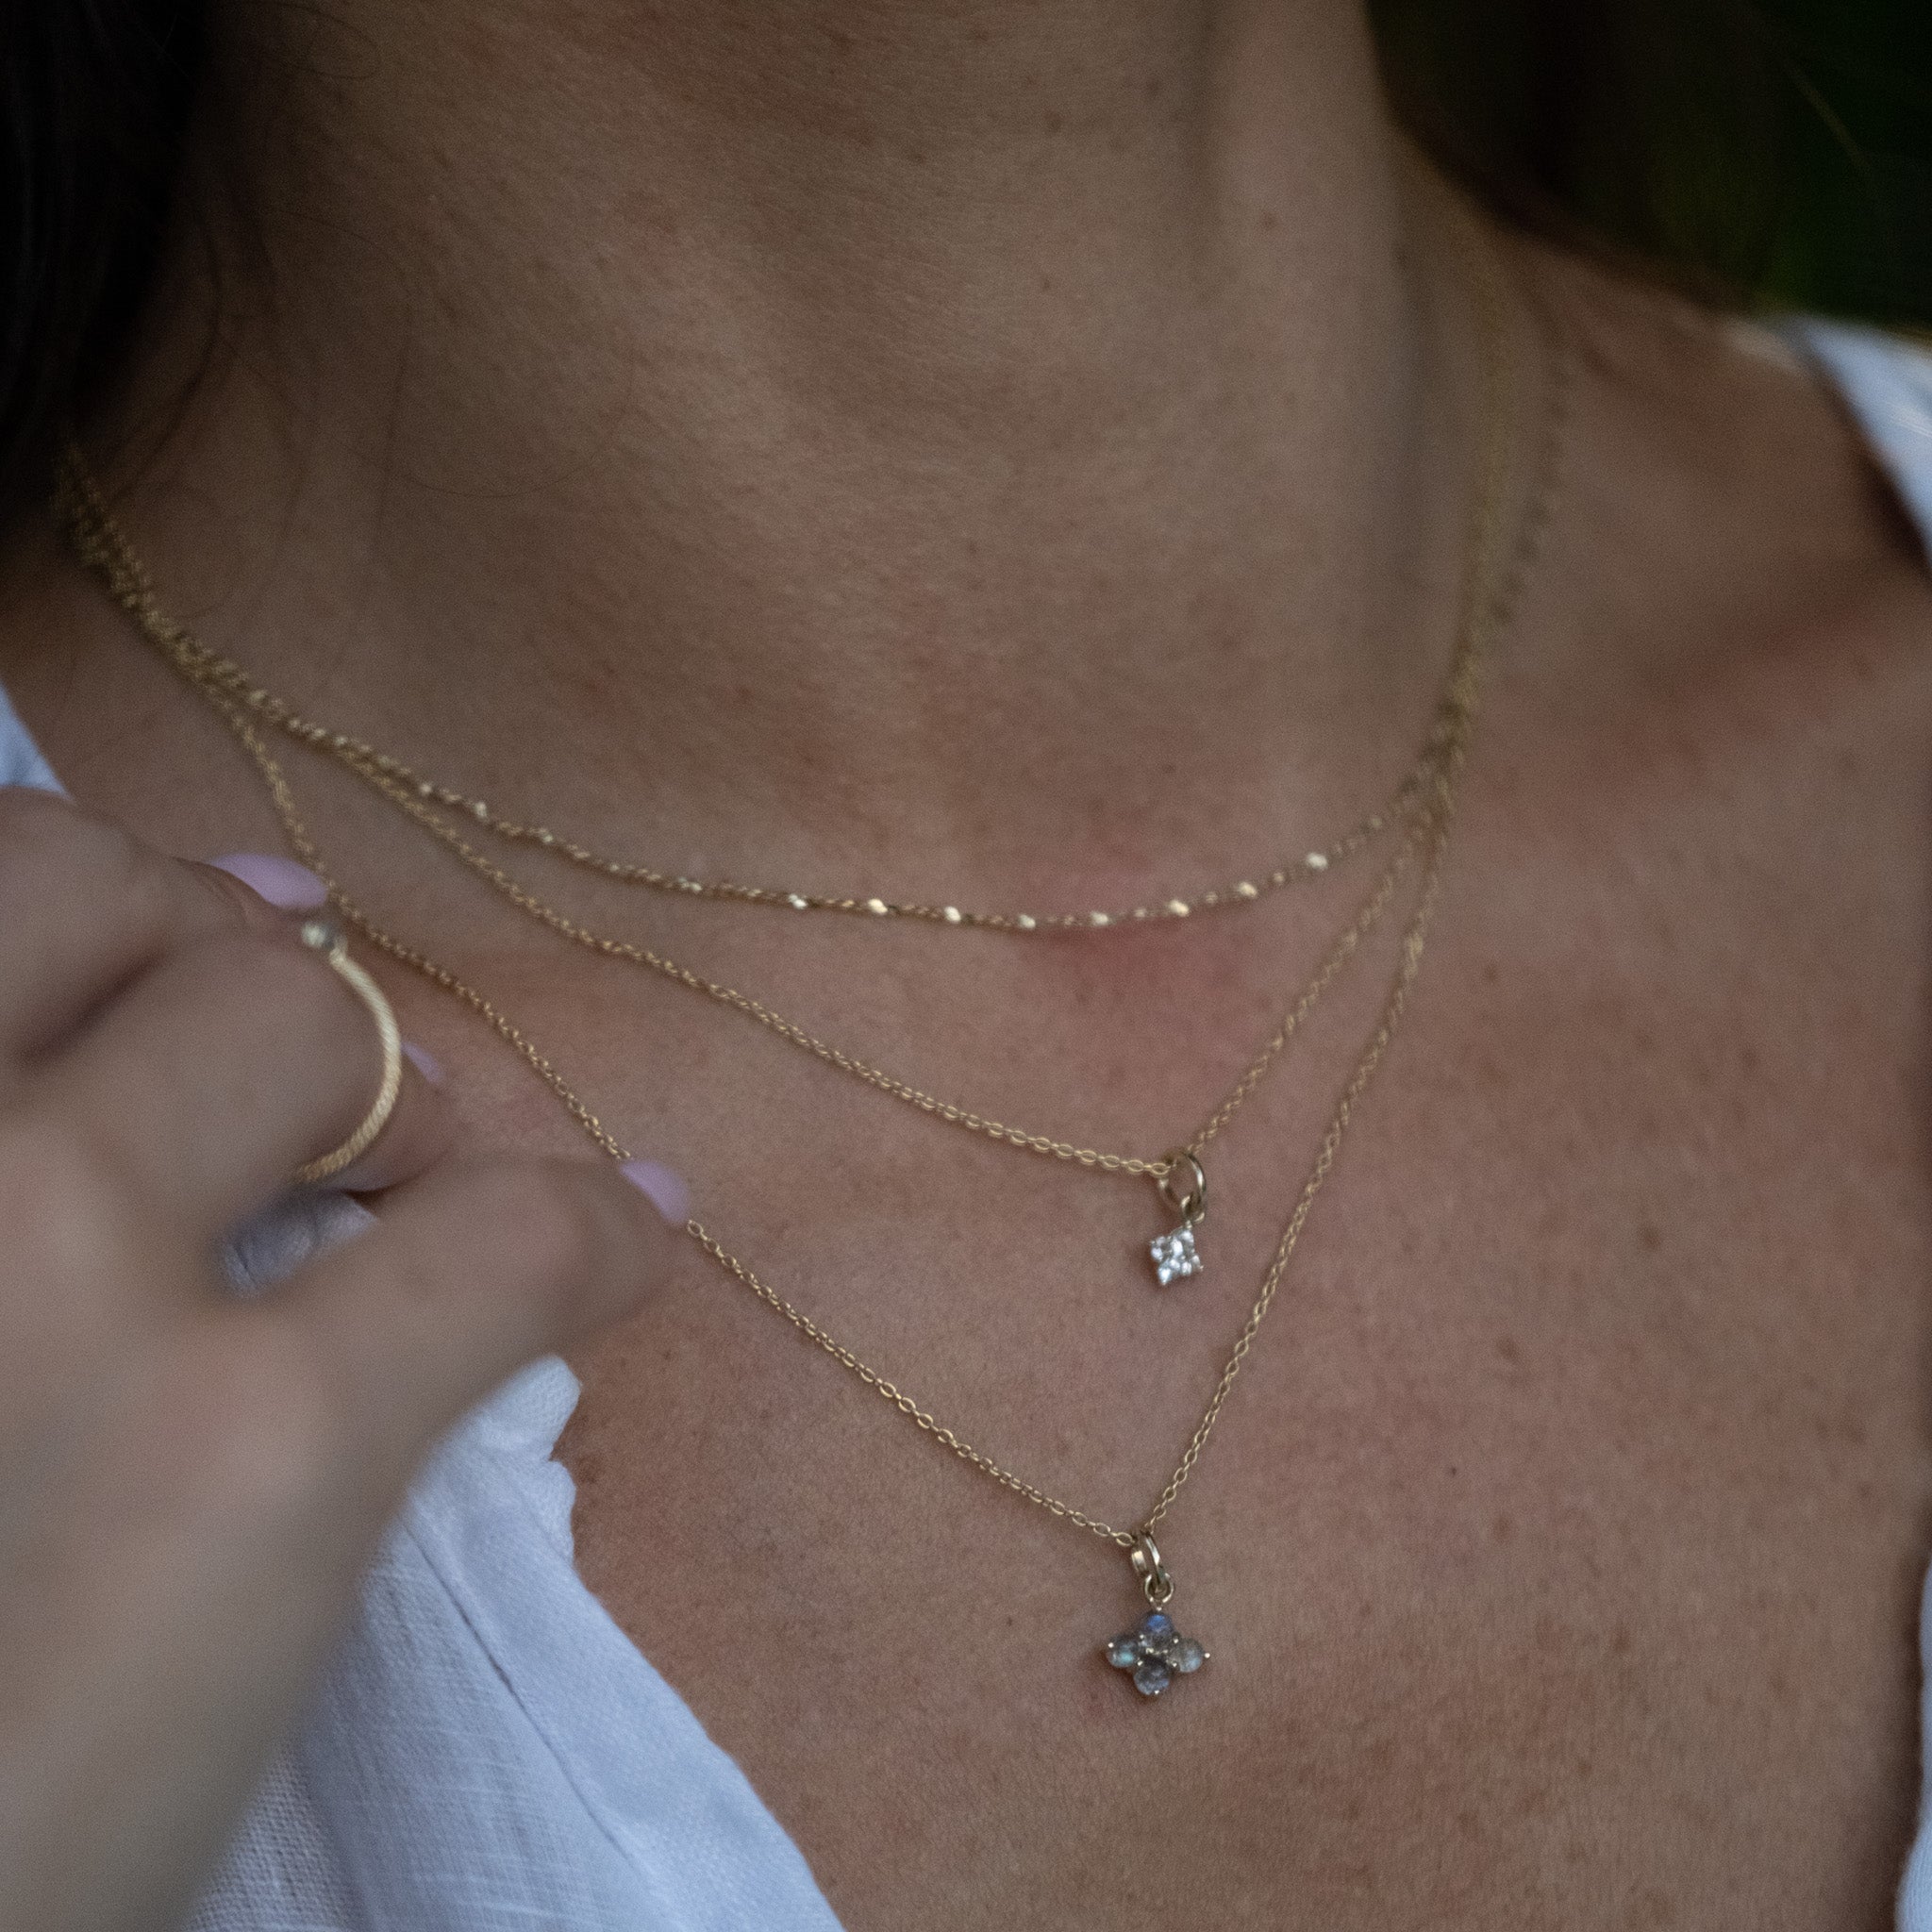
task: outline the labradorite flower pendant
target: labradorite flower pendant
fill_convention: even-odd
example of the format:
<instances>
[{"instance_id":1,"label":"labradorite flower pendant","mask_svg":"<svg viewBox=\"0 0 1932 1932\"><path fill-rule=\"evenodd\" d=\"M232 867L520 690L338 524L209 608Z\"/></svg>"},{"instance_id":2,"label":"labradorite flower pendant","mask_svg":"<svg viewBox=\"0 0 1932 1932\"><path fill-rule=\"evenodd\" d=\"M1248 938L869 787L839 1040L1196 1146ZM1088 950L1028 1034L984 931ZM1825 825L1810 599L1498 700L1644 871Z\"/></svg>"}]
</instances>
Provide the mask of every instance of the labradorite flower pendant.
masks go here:
<instances>
[{"instance_id":1,"label":"labradorite flower pendant","mask_svg":"<svg viewBox=\"0 0 1932 1932\"><path fill-rule=\"evenodd\" d=\"M1209 1654L1198 1641L1181 1634L1164 1608L1174 1593L1173 1581L1149 1533L1141 1531L1128 1556L1150 1607L1137 1627L1108 1641L1102 1653L1109 1666L1131 1674L1132 1685L1144 1698L1153 1699L1165 1692L1176 1676L1196 1673L1209 1658Z\"/></svg>"}]
</instances>

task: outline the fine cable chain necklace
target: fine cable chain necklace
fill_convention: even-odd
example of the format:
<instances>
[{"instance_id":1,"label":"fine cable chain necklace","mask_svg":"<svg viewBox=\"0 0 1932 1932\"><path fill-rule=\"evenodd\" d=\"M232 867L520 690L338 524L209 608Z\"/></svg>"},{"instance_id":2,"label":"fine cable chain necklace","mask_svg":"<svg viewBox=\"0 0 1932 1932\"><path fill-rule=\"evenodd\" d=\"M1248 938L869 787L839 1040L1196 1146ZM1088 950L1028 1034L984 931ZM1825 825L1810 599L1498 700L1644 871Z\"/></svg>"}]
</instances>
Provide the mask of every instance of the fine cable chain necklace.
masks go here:
<instances>
[{"instance_id":1,"label":"fine cable chain necklace","mask_svg":"<svg viewBox=\"0 0 1932 1932\"><path fill-rule=\"evenodd\" d=\"M1487 647L1509 622L1537 553L1554 494L1569 372L1568 341L1549 311L1537 305L1546 327L1548 364L1537 485L1522 521L1508 570L1500 568L1502 545L1493 529L1484 548L1484 568L1471 589L1472 650L1457 662L1457 729L1447 738L1410 836L1425 849L1421 888L1402 940L1399 963L1377 1024L1343 1088L1246 1319L1175 1469L1138 1527L1124 1528L1055 1497L974 1447L766 1283L693 1216L685 1232L714 1263L952 1455L1025 1501L1124 1551L1148 1608L1139 1626L1103 1645L1103 1657L1150 1700L1209 1659L1199 1641L1182 1637L1166 1612L1175 1585L1153 1538L1191 1474L1278 1291L1314 1203L1335 1162L1357 1105L1380 1064L1406 1008L1435 910ZM525 1034L481 992L379 926L338 884L302 819L285 777L243 704L194 681L248 751L262 776L291 846L323 880L344 920L388 956L417 972L481 1017L553 1091L583 1131L607 1156L623 1162L630 1155ZM1485 471L1492 481L1507 464L1510 440L1503 434L1499 270L1486 237L1477 230L1478 289L1490 322L1491 406ZM79 548L83 530L70 527Z\"/></svg>"}]
</instances>

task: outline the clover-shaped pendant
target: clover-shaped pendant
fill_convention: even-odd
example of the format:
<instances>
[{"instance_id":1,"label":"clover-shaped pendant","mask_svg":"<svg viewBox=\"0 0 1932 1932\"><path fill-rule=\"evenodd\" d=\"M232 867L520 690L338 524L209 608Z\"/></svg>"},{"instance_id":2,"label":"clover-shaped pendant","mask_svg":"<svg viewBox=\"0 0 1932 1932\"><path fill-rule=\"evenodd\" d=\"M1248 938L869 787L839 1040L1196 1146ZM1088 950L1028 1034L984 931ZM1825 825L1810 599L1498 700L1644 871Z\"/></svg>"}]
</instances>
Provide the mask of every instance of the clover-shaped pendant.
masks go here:
<instances>
[{"instance_id":1,"label":"clover-shaped pendant","mask_svg":"<svg viewBox=\"0 0 1932 1932\"><path fill-rule=\"evenodd\" d=\"M1167 1690L1176 1675L1193 1674L1209 1658L1209 1654L1198 1641L1181 1635L1166 1613L1156 1609L1147 1615L1137 1629L1115 1638L1104 1648L1107 1661L1116 1669L1132 1674L1133 1686L1143 1697L1156 1698Z\"/></svg>"},{"instance_id":2,"label":"clover-shaped pendant","mask_svg":"<svg viewBox=\"0 0 1932 1932\"><path fill-rule=\"evenodd\" d=\"M1194 1230L1207 1211L1207 1181L1199 1158L1189 1148L1171 1151L1154 1169L1157 1190L1163 1204L1177 1216L1177 1225L1149 1241L1149 1251L1158 1284L1163 1288L1174 1281L1199 1274L1204 1267Z\"/></svg>"},{"instance_id":3,"label":"clover-shaped pendant","mask_svg":"<svg viewBox=\"0 0 1932 1932\"><path fill-rule=\"evenodd\" d=\"M1191 1224L1185 1224L1154 1239L1148 1245L1159 1286L1166 1287L1176 1279L1191 1276L1201 1271L1202 1263Z\"/></svg>"}]
</instances>

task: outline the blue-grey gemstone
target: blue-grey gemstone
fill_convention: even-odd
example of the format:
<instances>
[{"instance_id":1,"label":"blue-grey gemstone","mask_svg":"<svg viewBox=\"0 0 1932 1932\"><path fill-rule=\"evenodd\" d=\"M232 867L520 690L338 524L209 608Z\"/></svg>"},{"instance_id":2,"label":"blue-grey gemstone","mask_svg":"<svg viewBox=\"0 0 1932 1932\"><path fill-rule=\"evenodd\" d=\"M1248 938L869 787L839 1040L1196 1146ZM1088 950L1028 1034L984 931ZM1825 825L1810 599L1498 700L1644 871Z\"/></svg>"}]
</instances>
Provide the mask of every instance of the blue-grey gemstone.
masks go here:
<instances>
[{"instance_id":1,"label":"blue-grey gemstone","mask_svg":"<svg viewBox=\"0 0 1932 1932\"><path fill-rule=\"evenodd\" d=\"M1156 1660L1148 1660L1141 1663L1134 1672L1133 1682L1136 1690L1143 1695L1151 1698L1158 1695L1167 1689L1172 1680L1172 1674L1167 1665Z\"/></svg>"},{"instance_id":2,"label":"blue-grey gemstone","mask_svg":"<svg viewBox=\"0 0 1932 1932\"><path fill-rule=\"evenodd\" d=\"M1176 1654L1173 1659L1174 1669L1183 1674L1191 1674L1198 1670L1207 1659L1207 1652L1198 1641L1191 1639L1182 1639L1179 1642Z\"/></svg>"},{"instance_id":3,"label":"blue-grey gemstone","mask_svg":"<svg viewBox=\"0 0 1932 1932\"><path fill-rule=\"evenodd\" d=\"M1141 1661L1140 1644L1137 1635L1131 1634L1111 1639L1106 1649L1107 1659L1114 1668L1131 1670Z\"/></svg>"},{"instance_id":4,"label":"blue-grey gemstone","mask_svg":"<svg viewBox=\"0 0 1932 1932\"><path fill-rule=\"evenodd\" d=\"M1145 1617L1141 1627L1143 1634L1152 1637L1163 1637L1173 1632L1174 1625L1171 1618L1159 1611L1154 1611Z\"/></svg>"}]
</instances>

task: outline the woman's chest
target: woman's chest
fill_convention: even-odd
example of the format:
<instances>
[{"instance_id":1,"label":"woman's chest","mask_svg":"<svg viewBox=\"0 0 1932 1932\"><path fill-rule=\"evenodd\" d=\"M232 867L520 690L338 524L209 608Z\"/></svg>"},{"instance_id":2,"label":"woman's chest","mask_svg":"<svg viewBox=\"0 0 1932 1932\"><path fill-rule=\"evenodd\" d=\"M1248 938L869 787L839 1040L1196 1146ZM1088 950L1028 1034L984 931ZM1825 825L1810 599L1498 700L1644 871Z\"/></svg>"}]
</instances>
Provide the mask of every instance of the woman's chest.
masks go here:
<instances>
[{"instance_id":1,"label":"woman's chest","mask_svg":"<svg viewBox=\"0 0 1932 1932\"><path fill-rule=\"evenodd\" d=\"M1363 1108L1213 1433L1159 1533L1178 1584L1173 1613L1212 1660L1149 1705L1099 1655L1141 1609L1121 1553L975 1473L697 1255L651 1314L585 1359L586 1399L563 1448L579 1482L579 1558L588 1582L748 1771L850 1924L1149 1926L1189 1916L1223 1924L1835 1926L1884 1923L1916 1795L1915 1628L1932 1485L1932 1202L1924 1183L1911 973L1862 933L1796 932L1774 961L1730 933L1709 888L1621 904L1614 925L1658 920L1612 962L1581 904L1536 903L1573 941L1554 948L1495 944L1503 914L1452 923L1405 1039ZM1207 1275L1162 1298L1113 1275L1118 1208L1050 1176L1051 1223L1022 1206L1026 1171L933 1155L839 1180L864 1115L789 1089L771 1102L801 1142L796 1168L711 1146L695 1159L701 1211L757 1268L969 1441L1057 1499L1129 1524L1152 1501L1193 1428L1313 1152L1336 1064L1314 1055L1305 1094L1229 1157ZM670 1098L634 1110L648 1138L673 1131Z\"/></svg>"}]
</instances>

